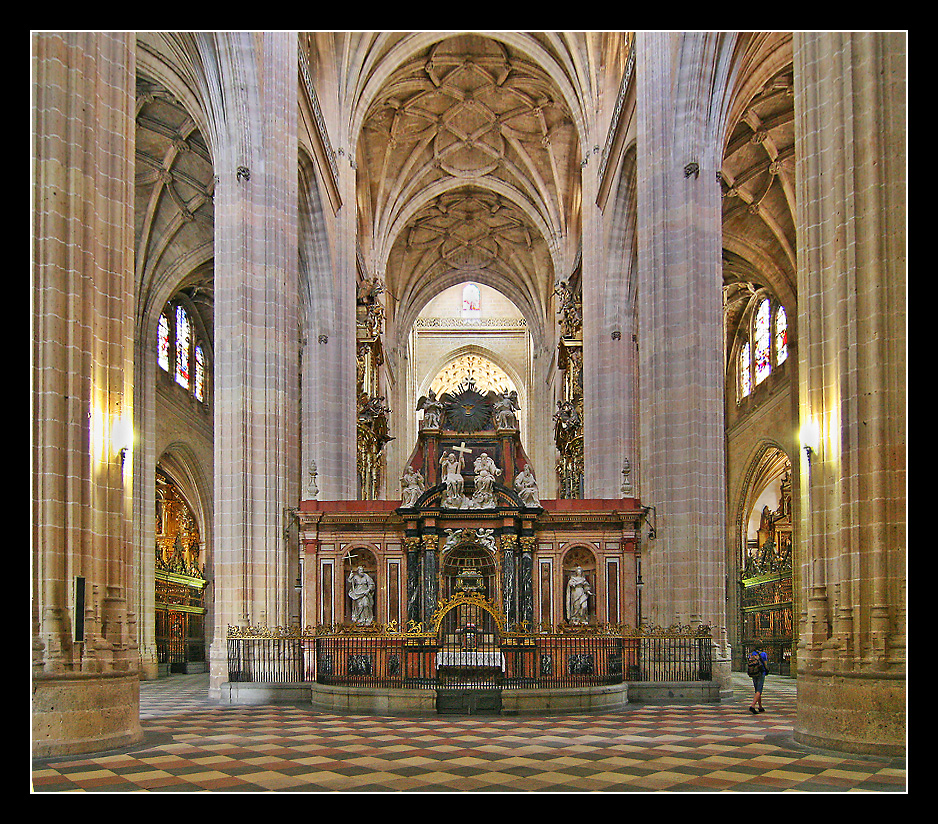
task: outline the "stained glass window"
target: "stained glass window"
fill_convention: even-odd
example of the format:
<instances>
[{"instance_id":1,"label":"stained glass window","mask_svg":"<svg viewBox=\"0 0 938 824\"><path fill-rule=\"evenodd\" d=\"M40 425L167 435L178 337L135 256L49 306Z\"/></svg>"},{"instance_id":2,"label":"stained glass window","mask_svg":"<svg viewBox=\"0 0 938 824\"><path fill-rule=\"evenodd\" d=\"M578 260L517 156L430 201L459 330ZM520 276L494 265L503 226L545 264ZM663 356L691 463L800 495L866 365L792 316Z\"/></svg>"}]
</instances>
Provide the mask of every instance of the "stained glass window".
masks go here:
<instances>
[{"instance_id":1,"label":"stained glass window","mask_svg":"<svg viewBox=\"0 0 938 824\"><path fill-rule=\"evenodd\" d=\"M760 304L756 315L754 336L755 383L759 383L771 372L770 349L771 342L770 321L770 302L767 297Z\"/></svg>"},{"instance_id":2,"label":"stained glass window","mask_svg":"<svg viewBox=\"0 0 938 824\"><path fill-rule=\"evenodd\" d=\"M175 375L177 383L185 388L189 388L190 382L190 372L189 359L191 328L189 318L183 306L176 306L176 368Z\"/></svg>"},{"instance_id":3,"label":"stained glass window","mask_svg":"<svg viewBox=\"0 0 938 824\"><path fill-rule=\"evenodd\" d=\"M787 340L787 316L783 307L779 306L776 311L775 322L776 365L778 365L784 362L787 358L788 353Z\"/></svg>"},{"instance_id":4,"label":"stained glass window","mask_svg":"<svg viewBox=\"0 0 938 824\"><path fill-rule=\"evenodd\" d=\"M478 285L470 283L465 285L463 289L462 309L463 317L480 315L481 309L480 291Z\"/></svg>"},{"instance_id":5,"label":"stained glass window","mask_svg":"<svg viewBox=\"0 0 938 824\"><path fill-rule=\"evenodd\" d=\"M165 314L161 314L159 318L158 331L158 364L164 370L169 371L170 367L169 359L170 357L170 331L168 318Z\"/></svg>"},{"instance_id":6,"label":"stained glass window","mask_svg":"<svg viewBox=\"0 0 938 824\"><path fill-rule=\"evenodd\" d=\"M750 344L747 340L741 348L739 355L739 394L741 398L749 395L751 391L752 387L750 368Z\"/></svg>"},{"instance_id":7,"label":"stained glass window","mask_svg":"<svg viewBox=\"0 0 938 824\"><path fill-rule=\"evenodd\" d=\"M195 370L194 393L195 397L199 402L204 401L204 381L205 375L203 350L201 345L196 345L194 354L195 356Z\"/></svg>"}]
</instances>

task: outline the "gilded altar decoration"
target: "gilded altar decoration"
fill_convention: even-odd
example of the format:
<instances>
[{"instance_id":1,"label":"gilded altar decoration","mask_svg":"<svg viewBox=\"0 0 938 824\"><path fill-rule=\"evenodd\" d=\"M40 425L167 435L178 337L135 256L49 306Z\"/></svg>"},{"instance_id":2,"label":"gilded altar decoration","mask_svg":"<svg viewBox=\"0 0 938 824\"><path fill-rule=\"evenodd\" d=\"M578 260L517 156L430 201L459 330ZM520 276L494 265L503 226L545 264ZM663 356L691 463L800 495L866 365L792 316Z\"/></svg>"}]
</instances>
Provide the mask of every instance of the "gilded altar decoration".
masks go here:
<instances>
[{"instance_id":1,"label":"gilded altar decoration","mask_svg":"<svg viewBox=\"0 0 938 824\"><path fill-rule=\"evenodd\" d=\"M155 567L157 571L203 580L203 566L201 537L194 514L174 483L159 471L157 477L156 546Z\"/></svg>"},{"instance_id":2,"label":"gilded altar decoration","mask_svg":"<svg viewBox=\"0 0 938 824\"><path fill-rule=\"evenodd\" d=\"M356 339L357 427L356 460L360 498L373 501L379 495L383 478L383 450L391 439L389 421L390 409L380 388L380 367L385 363L381 336L384 323L384 308L379 299L385 287L378 277L363 278L358 284L356 296Z\"/></svg>"},{"instance_id":3,"label":"gilded altar decoration","mask_svg":"<svg viewBox=\"0 0 938 824\"><path fill-rule=\"evenodd\" d=\"M561 328L561 335L565 338L576 338L581 334L582 326L582 306L579 297L567 281L561 279L555 288L553 294L557 296L557 308L558 322Z\"/></svg>"},{"instance_id":4,"label":"gilded altar decoration","mask_svg":"<svg viewBox=\"0 0 938 824\"><path fill-rule=\"evenodd\" d=\"M788 665L787 657L790 653L793 634L792 524L791 509L792 484L790 464L786 464L780 483L780 497L776 510L764 505L760 518L756 539L744 551L741 559L740 586L740 615L742 648L749 649L758 642L765 647L773 664L778 666L780 672L784 672Z\"/></svg>"},{"instance_id":5,"label":"gilded altar decoration","mask_svg":"<svg viewBox=\"0 0 938 824\"><path fill-rule=\"evenodd\" d=\"M560 397L554 417L554 441L559 455L557 466L561 498L581 498L583 491L583 407L582 358L582 341L562 338L558 350L558 367L563 373Z\"/></svg>"}]
</instances>

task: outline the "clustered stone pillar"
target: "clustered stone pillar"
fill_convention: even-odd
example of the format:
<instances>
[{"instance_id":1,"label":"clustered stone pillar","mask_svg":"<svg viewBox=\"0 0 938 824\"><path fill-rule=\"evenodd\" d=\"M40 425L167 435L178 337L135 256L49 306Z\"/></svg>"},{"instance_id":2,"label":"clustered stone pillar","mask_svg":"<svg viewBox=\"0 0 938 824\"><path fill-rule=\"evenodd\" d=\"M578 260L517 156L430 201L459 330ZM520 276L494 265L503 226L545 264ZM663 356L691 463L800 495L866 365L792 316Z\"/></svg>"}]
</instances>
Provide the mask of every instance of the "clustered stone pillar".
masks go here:
<instances>
[{"instance_id":1,"label":"clustered stone pillar","mask_svg":"<svg viewBox=\"0 0 938 824\"><path fill-rule=\"evenodd\" d=\"M636 37L638 143L639 319L642 503L656 507L657 538L643 544L644 618L656 625L709 623L714 637L714 679L729 683L729 659L725 612L725 569L721 218L720 191L716 176L721 159L720 130L713 120L727 78L719 73L729 46L714 34L639 33Z\"/></svg>"},{"instance_id":2,"label":"clustered stone pillar","mask_svg":"<svg viewBox=\"0 0 938 824\"><path fill-rule=\"evenodd\" d=\"M297 114L296 109L297 37L287 33L223 33L201 42L204 50L215 50L224 86L213 99L217 182L215 214L215 512L216 532L214 568L215 634L210 651L210 695L217 696L222 683L228 680L226 644L227 625L285 626L289 622L292 587L290 558L284 518L299 498L298 440L297 261L298 235Z\"/></svg>"},{"instance_id":3,"label":"clustered stone pillar","mask_svg":"<svg viewBox=\"0 0 938 824\"><path fill-rule=\"evenodd\" d=\"M33 598L33 756L53 756L126 746L141 740L136 619L132 611L132 542L131 538L134 302L133 257L135 43L133 33L37 33L33 39L34 129L33 414ZM84 584L84 608L79 602Z\"/></svg>"},{"instance_id":4,"label":"clustered stone pillar","mask_svg":"<svg viewBox=\"0 0 938 824\"><path fill-rule=\"evenodd\" d=\"M902 753L905 735L905 364L905 81L906 37L903 33L795 33L798 256L799 400L803 445L799 508L800 583L805 594L799 616L797 740L818 746L862 753Z\"/></svg>"}]
</instances>

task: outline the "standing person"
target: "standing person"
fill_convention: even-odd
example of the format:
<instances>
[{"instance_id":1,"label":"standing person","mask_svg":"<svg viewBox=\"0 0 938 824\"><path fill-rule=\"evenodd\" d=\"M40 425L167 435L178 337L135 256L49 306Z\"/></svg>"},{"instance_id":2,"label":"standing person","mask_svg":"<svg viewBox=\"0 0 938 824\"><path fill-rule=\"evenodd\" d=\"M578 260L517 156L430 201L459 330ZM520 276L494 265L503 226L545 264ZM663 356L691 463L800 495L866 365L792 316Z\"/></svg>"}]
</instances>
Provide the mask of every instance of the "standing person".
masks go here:
<instances>
[{"instance_id":1,"label":"standing person","mask_svg":"<svg viewBox=\"0 0 938 824\"><path fill-rule=\"evenodd\" d=\"M747 661L747 674L753 679L754 696L748 711L754 714L765 712L762 703L762 695L765 677L768 672L768 662L767 653L763 650L761 645L756 645L749 655Z\"/></svg>"}]
</instances>

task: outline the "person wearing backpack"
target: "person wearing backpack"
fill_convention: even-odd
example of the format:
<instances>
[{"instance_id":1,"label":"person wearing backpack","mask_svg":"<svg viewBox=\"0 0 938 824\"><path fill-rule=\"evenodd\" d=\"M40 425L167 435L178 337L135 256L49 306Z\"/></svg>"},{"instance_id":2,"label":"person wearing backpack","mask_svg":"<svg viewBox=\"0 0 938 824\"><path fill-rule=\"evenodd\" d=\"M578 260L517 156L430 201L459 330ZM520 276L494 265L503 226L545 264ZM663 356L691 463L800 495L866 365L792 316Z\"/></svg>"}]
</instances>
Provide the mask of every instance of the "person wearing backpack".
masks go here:
<instances>
[{"instance_id":1,"label":"person wearing backpack","mask_svg":"<svg viewBox=\"0 0 938 824\"><path fill-rule=\"evenodd\" d=\"M762 649L761 645L757 645L747 658L747 675L753 679L754 696L748 711L754 714L765 712L762 703L762 693L766 674L768 673L768 660L767 653Z\"/></svg>"}]
</instances>

